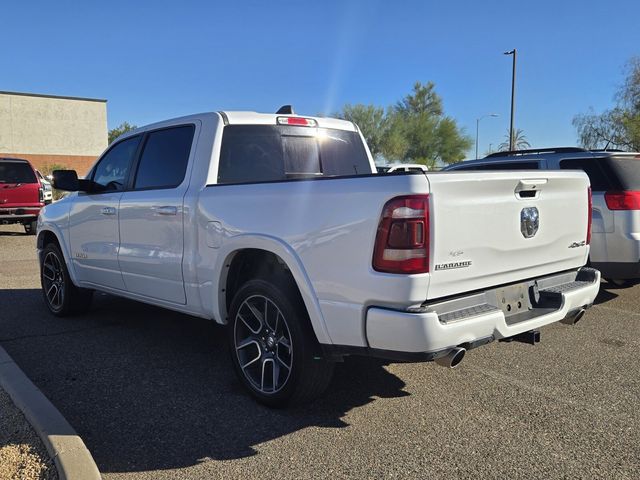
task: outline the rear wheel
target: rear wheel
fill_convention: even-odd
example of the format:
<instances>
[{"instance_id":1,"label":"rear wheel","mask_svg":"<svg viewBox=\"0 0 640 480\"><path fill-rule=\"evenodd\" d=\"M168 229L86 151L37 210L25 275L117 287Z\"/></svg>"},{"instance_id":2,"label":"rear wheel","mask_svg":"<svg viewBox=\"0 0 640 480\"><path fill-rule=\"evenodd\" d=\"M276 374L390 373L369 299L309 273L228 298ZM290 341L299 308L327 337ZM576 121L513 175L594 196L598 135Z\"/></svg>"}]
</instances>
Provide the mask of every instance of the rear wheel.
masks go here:
<instances>
[{"instance_id":1,"label":"rear wheel","mask_svg":"<svg viewBox=\"0 0 640 480\"><path fill-rule=\"evenodd\" d=\"M51 313L61 317L76 313L80 313L85 311L90 307L93 291L76 287L71 280L62 254L57 244L53 243L49 243L45 247L41 255L40 265L41 275L41 282L44 300Z\"/></svg>"},{"instance_id":2,"label":"rear wheel","mask_svg":"<svg viewBox=\"0 0 640 480\"><path fill-rule=\"evenodd\" d=\"M284 281L255 279L247 282L235 295L230 310L228 334L232 360L235 370L243 384L259 402L272 407L280 407L308 402L319 396L330 383L334 364L324 359L310 324L306 310L295 286L290 282Z\"/></svg>"},{"instance_id":3,"label":"rear wheel","mask_svg":"<svg viewBox=\"0 0 640 480\"><path fill-rule=\"evenodd\" d=\"M28 235L34 235L36 234L37 226L37 221L31 221L33 222L26 223L24 224L25 232Z\"/></svg>"},{"instance_id":4,"label":"rear wheel","mask_svg":"<svg viewBox=\"0 0 640 480\"><path fill-rule=\"evenodd\" d=\"M629 287L635 284L636 283L632 280L624 279L617 279L607 278L606 281L616 287L621 288Z\"/></svg>"}]
</instances>

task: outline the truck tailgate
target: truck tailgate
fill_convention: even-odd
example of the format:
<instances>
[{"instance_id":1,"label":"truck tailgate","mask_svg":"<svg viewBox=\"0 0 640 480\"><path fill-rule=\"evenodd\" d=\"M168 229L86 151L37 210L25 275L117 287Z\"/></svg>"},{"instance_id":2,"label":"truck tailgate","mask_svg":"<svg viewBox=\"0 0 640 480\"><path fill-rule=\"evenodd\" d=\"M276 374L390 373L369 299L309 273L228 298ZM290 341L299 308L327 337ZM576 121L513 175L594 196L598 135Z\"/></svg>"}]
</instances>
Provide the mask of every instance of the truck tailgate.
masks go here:
<instances>
[{"instance_id":1,"label":"truck tailgate","mask_svg":"<svg viewBox=\"0 0 640 480\"><path fill-rule=\"evenodd\" d=\"M451 172L427 175L430 184L431 278L426 299L438 298L500 285L582 266L586 262L589 248L586 244L588 224L588 196L589 180L583 172L518 171L502 172Z\"/></svg>"},{"instance_id":2,"label":"truck tailgate","mask_svg":"<svg viewBox=\"0 0 640 480\"><path fill-rule=\"evenodd\" d=\"M7 208L24 207L40 207L39 192L39 183L0 183L0 206Z\"/></svg>"}]
</instances>

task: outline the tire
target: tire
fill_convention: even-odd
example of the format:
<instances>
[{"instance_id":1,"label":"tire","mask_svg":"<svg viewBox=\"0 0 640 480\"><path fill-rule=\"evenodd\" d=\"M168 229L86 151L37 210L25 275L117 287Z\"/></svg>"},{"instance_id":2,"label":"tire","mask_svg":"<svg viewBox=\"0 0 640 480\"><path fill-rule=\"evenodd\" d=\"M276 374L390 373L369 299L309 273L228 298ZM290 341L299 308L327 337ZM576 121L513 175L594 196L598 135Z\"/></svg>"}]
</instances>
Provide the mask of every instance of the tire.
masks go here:
<instances>
[{"instance_id":1,"label":"tire","mask_svg":"<svg viewBox=\"0 0 640 480\"><path fill-rule=\"evenodd\" d=\"M606 278L605 280L609 283L618 288L626 288L634 285L636 283L632 280L622 279L618 279Z\"/></svg>"},{"instance_id":2,"label":"tire","mask_svg":"<svg viewBox=\"0 0 640 480\"><path fill-rule=\"evenodd\" d=\"M265 405L278 408L310 402L322 394L330 383L334 365L323 358L320 346L312 329L306 309L295 285L290 281L278 279L253 279L244 284L235 295L231 305L228 329L228 338L232 362L237 375L245 387L256 400Z\"/></svg>"},{"instance_id":3,"label":"tire","mask_svg":"<svg viewBox=\"0 0 640 480\"><path fill-rule=\"evenodd\" d=\"M42 252L40 260L40 271L41 283L44 301L51 313L59 317L62 317L84 312L88 310L91 304L93 292L94 291L76 287L72 282L69 275L63 255L57 244L53 243L47 244Z\"/></svg>"},{"instance_id":4,"label":"tire","mask_svg":"<svg viewBox=\"0 0 640 480\"><path fill-rule=\"evenodd\" d=\"M25 232L28 235L35 235L37 230L37 221L31 221L33 222L26 223L24 224Z\"/></svg>"}]
</instances>

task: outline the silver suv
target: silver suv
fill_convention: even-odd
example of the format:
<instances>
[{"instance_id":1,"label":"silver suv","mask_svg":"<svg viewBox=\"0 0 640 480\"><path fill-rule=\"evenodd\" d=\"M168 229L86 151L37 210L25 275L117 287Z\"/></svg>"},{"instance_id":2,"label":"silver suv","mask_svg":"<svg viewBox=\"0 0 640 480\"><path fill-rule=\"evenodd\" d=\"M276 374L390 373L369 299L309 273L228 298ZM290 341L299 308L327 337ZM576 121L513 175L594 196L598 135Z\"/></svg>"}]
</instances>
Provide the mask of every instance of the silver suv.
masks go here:
<instances>
[{"instance_id":1,"label":"silver suv","mask_svg":"<svg viewBox=\"0 0 640 480\"><path fill-rule=\"evenodd\" d=\"M449 166L443 170L540 170L581 169L590 177L593 199L593 214L590 259L591 265L601 271L603 278L617 285L622 285L640 277L640 153L629 153L617 151L594 151L571 147L555 148L494 153L482 159L467 161Z\"/></svg>"}]
</instances>

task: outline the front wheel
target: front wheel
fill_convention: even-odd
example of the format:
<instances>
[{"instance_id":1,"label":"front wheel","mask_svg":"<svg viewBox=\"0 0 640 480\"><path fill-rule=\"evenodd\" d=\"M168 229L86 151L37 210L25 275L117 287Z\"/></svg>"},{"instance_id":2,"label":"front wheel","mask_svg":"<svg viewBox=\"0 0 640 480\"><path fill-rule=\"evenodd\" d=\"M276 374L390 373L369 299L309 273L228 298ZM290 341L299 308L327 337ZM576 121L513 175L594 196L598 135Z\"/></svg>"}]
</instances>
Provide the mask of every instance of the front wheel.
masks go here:
<instances>
[{"instance_id":1,"label":"front wheel","mask_svg":"<svg viewBox=\"0 0 640 480\"><path fill-rule=\"evenodd\" d=\"M55 243L48 243L41 253L40 264L41 283L44 301L51 312L55 315L61 317L76 313L80 313L85 311L90 307L93 291L76 287L71 280L62 253L59 248Z\"/></svg>"},{"instance_id":2,"label":"front wheel","mask_svg":"<svg viewBox=\"0 0 640 480\"><path fill-rule=\"evenodd\" d=\"M235 295L230 310L228 334L233 365L242 383L259 402L272 407L280 407L308 402L319 396L330 383L334 365L322 357L320 347L312 330L305 306L292 282L283 282L255 279L246 283Z\"/></svg>"}]
</instances>

